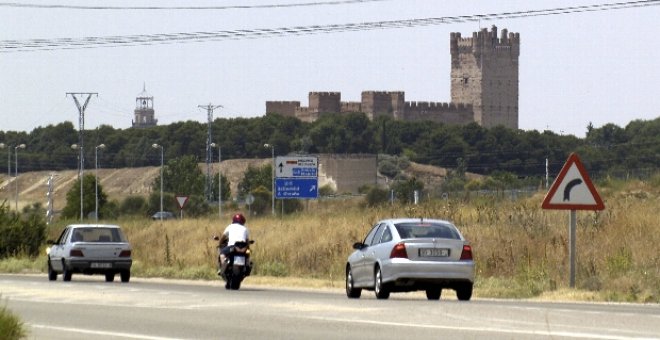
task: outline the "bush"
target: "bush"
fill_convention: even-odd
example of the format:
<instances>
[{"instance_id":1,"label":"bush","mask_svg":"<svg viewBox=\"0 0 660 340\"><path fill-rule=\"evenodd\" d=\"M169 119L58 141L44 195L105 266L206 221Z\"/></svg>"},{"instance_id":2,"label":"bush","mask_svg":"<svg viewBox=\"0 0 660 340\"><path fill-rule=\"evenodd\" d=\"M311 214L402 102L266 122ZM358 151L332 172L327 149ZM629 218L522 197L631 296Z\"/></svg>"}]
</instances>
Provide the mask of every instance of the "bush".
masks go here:
<instances>
[{"instance_id":1,"label":"bush","mask_svg":"<svg viewBox=\"0 0 660 340\"><path fill-rule=\"evenodd\" d=\"M318 193L321 197L334 195L336 192L332 186L328 184L325 185L319 188L319 192Z\"/></svg>"},{"instance_id":2,"label":"bush","mask_svg":"<svg viewBox=\"0 0 660 340\"><path fill-rule=\"evenodd\" d=\"M145 198L141 196L128 196L121 204L119 210L122 215L148 215L148 206L147 202Z\"/></svg>"},{"instance_id":3,"label":"bush","mask_svg":"<svg viewBox=\"0 0 660 340\"><path fill-rule=\"evenodd\" d=\"M0 334L2 334L2 338L8 340L15 340L20 339L25 337L25 333L22 322L14 315L10 312L3 306L0 310Z\"/></svg>"},{"instance_id":4,"label":"bush","mask_svg":"<svg viewBox=\"0 0 660 340\"><path fill-rule=\"evenodd\" d=\"M259 215L263 214L270 208L272 203L271 200L271 195L270 191L263 186L260 186L250 192L254 197L254 202L250 206L250 211L254 213Z\"/></svg>"},{"instance_id":5,"label":"bush","mask_svg":"<svg viewBox=\"0 0 660 340\"><path fill-rule=\"evenodd\" d=\"M373 187L369 189L365 198L365 202L368 207L374 207L388 202L388 191L377 187Z\"/></svg>"},{"instance_id":6,"label":"bush","mask_svg":"<svg viewBox=\"0 0 660 340\"><path fill-rule=\"evenodd\" d=\"M289 214L302 211L304 210L302 201L298 199L288 199L284 200L278 200L276 203L276 212L281 212L282 210L282 206L283 204L285 214Z\"/></svg>"},{"instance_id":7,"label":"bush","mask_svg":"<svg viewBox=\"0 0 660 340\"><path fill-rule=\"evenodd\" d=\"M7 205L4 202L0 207L0 258L17 255L23 253L31 256L38 255L40 246L44 243L46 233L45 214L39 215L37 210L35 210L23 215L23 220L17 213L10 213Z\"/></svg>"}]
</instances>

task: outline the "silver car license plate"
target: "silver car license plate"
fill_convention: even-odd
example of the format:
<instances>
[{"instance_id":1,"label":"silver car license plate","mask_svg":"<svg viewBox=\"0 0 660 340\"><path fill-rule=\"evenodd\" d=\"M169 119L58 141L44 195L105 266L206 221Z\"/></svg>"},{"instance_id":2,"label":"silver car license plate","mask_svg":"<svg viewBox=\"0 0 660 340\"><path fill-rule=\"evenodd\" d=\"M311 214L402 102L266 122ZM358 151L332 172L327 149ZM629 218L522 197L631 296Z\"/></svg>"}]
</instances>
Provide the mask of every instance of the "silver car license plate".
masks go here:
<instances>
[{"instance_id":1,"label":"silver car license plate","mask_svg":"<svg viewBox=\"0 0 660 340\"><path fill-rule=\"evenodd\" d=\"M448 257L449 255L449 249L445 248L420 248L419 251L419 256L422 257Z\"/></svg>"}]
</instances>

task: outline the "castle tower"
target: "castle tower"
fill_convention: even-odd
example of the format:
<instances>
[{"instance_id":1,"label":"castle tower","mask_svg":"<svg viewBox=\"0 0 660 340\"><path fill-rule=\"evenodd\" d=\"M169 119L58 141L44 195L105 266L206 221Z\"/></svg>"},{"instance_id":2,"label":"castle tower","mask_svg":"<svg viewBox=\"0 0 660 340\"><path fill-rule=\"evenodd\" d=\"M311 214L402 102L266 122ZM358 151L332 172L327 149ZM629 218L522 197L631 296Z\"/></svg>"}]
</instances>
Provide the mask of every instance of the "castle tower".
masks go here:
<instances>
[{"instance_id":1,"label":"castle tower","mask_svg":"<svg viewBox=\"0 0 660 340\"><path fill-rule=\"evenodd\" d=\"M451 103L458 103L471 104L474 110L474 121L485 127L493 127L499 125L514 129L518 129L519 67L520 38L519 33L509 33L506 29L502 30L500 39L498 36L497 27L493 26L490 32L485 28L478 32L474 32L472 38L462 38L460 33L451 33L450 37L451 63Z\"/></svg>"},{"instance_id":2,"label":"castle tower","mask_svg":"<svg viewBox=\"0 0 660 340\"><path fill-rule=\"evenodd\" d=\"M132 123L132 128L145 128L149 127L156 126L158 120L153 117L155 113L153 107L153 97L149 95L146 91L146 84L143 85L143 90L136 98L136 107L134 111L134 115L135 117Z\"/></svg>"}]
</instances>

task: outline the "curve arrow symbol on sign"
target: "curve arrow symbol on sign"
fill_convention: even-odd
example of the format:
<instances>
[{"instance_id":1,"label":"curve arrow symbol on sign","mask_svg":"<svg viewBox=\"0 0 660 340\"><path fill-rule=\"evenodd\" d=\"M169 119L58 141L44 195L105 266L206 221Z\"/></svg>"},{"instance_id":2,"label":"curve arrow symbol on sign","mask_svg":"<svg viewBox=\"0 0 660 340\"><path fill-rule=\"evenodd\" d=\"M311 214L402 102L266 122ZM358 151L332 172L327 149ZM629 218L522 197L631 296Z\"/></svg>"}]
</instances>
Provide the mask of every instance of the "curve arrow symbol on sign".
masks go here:
<instances>
[{"instance_id":1,"label":"curve arrow symbol on sign","mask_svg":"<svg viewBox=\"0 0 660 340\"><path fill-rule=\"evenodd\" d=\"M570 193L573 187L574 187L583 183L583 181L582 180L578 178L579 179L574 179L572 180L568 183L567 184L564 190L563 201L570 201Z\"/></svg>"}]
</instances>

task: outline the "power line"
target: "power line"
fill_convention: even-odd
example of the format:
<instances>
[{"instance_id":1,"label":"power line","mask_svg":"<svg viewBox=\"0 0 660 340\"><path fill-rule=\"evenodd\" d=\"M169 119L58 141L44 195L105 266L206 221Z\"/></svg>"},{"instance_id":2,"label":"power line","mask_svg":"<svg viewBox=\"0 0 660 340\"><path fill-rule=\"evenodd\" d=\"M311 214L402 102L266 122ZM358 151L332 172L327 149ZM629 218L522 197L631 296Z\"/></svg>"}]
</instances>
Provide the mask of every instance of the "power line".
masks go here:
<instances>
[{"instance_id":1,"label":"power line","mask_svg":"<svg viewBox=\"0 0 660 340\"><path fill-rule=\"evenodd\" d=\"M0 40L0 53L52 50L79 49L109 47L152 45L234 40L259 39L301 35L308 35L404 28L431 26L450 24L505 19L509 19L603 11L656 6L660 6L660 0L642 0L614 3L564 7L547 9L460 16L453 16L357 23L269 28L191 32L118 36L111 36L72 38L38 39L22 40Z\"/></svg>"},{"instance_id":2,"label":"power line","mask_svg":"<svg viewBox=\"0 0 660 340\"><path fill-rule=\"evenodd\" d=\"M243 5L209 6L94 6L72 5L42 4L38 4L28 3L24 4L18 3L0 3L0 7L25 8L50 9L63 9L86 10L224 10L247 9L263 9L284 8L303 7L326 6L345 5L374 2L393 1L391 0L337 0L333 1L322 1L288 4Z\"/></svg>"}]
</instances>

